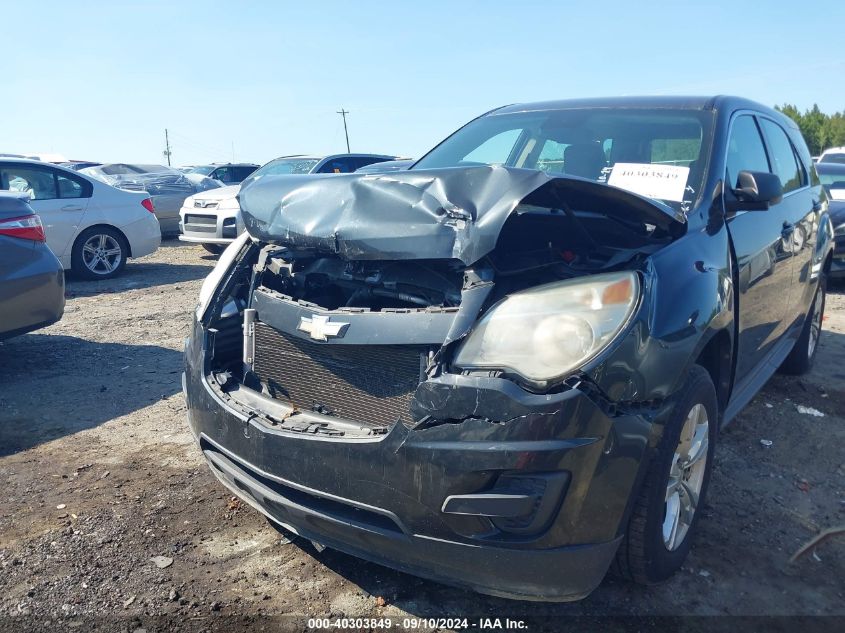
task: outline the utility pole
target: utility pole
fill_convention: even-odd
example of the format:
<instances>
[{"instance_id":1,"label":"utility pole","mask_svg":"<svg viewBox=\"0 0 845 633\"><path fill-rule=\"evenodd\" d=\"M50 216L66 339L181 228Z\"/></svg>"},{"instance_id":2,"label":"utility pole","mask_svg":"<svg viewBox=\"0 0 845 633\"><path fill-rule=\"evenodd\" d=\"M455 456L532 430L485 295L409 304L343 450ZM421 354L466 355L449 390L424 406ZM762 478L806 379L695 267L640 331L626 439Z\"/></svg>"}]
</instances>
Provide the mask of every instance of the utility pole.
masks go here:
<instances>
[{"instance_id":1,"label":"utility pole","mask_svg":"<svg viewBox=\"0 0 845 633\"><path fill-rule=\"evenodd\" d=\"M167 162L168 166L171 166L171 148L170 150L168 131L169 130L165 129L165 133L166 149L163 151L163 155L167 158Z\"/></svg>"},{"instance_id":2,"label":"utility pole","mask_svg":"<svg viewBox=\"0 0 845 633\"><path fill-rule=\"evenodd\" d=\"M347 153L351 153L349 143L348 132L347 127L346 116L349 112L342 108L341 111L337 111L337 113L342 115L343 119L345 136L346 138Z\"/></svg>"}]
</instances>

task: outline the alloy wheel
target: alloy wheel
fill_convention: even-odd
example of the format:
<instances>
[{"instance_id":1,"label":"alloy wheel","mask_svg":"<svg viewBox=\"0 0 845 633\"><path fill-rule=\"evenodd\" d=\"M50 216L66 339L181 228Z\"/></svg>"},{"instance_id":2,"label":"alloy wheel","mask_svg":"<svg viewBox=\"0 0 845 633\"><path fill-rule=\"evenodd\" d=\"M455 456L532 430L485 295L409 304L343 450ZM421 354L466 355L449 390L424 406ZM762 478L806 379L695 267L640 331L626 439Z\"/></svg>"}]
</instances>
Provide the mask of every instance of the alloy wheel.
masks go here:
<instances>
[{"instance_id":1,"label":"alloy wheel","mask_svg":"<svg viewBox=\"0 0 845 633\"><path fill-rule=\"evenodd\" d=\"M812 358L821 333L823 305L823 291L820 285L813 303L813 312L811 318L810 325L809 338L807 347L808 351L808 357Z\"/></svg>"},{"instance_id":2,"label":"alloy wheel","mask_svg":"<svg viewBox=\"0 0 845 633\"><path fill-rule=\"evenodd\" d=\"M111 273L120 266L123 255L122 247L113 236L106 234L95 234L88 238L82 246L82 260L87 269L97 275L105 275Z\"/></svg>"},{"instance_id":3,"label":"alloy wheel","mask_svg":"<svg viewBox=\"0 0 845 633\"><path fill-rule=\"evenodd\" d=\"M688 413L674 455L666 489L664 517L662 528L662 534L665 547L670 551L676 550L683 542L691 526L704 481L709 443L709 421L706 408L701 404L695 404Z\"/></svg>"}]
</instances>

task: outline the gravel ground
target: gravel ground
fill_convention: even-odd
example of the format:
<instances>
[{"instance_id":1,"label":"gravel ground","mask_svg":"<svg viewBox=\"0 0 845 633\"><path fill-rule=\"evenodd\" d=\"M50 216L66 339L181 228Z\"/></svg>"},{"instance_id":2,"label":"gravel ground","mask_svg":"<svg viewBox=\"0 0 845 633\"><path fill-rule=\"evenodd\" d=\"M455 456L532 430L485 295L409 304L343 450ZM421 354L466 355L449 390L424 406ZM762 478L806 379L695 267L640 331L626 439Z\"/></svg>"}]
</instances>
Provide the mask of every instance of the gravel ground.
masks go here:
<instances>
[{"instance_id":1,"label":"gravel ground","mask_svg":"<svg viewBox=\"0 0 845 633\"><path fill-rule=\"evenodd\" d=\"M522 618L615 615L845 615L845 538L831 539L794 565L787 560L800 545L824 529L845 524L845 427L845 287L832 287L816 370L801 380L777 375L721 437L704 521L684 570L664 585L644 588L607 579L589 599L573 604L522 603L490 598L411 577L328 550L317 553L309 543L284 538L253 510L230 497L204 465L188 431L180 383L181 351L201 281L215 261L200 248L169 240L153 255L130 262L121 278L101 283L69 280L67 309L62 322L0 345L0 630L89 630L198 630L224 627L232 631L253 629L265 622L285 622L301 630L310 616L426 617L479 616ZM816 408L824 417L798 413L798 405Z\"/></svg>"}]
</instances>

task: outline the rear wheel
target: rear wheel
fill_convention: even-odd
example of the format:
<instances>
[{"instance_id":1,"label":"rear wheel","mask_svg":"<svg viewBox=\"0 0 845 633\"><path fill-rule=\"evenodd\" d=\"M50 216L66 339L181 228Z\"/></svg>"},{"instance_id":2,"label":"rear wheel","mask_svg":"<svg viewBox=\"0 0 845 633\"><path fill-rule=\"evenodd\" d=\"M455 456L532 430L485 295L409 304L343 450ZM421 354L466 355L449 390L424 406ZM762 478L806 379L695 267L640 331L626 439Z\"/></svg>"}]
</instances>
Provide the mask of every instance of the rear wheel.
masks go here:
<instances>
[{"instance_id":1,"label":"rear wheel","mask_svg":"<svg viewBox=\"0 0 845 633\"><path fill-rule=\"evenodd\" d=\"M71 256L71 265L73 272L86 279L105 279L113 277L120 273L125 266L128 253L128 246L122 234L114 228L106 226L99 226L86 229L77 238L73 246Z\"/></svg>"},{"instance_id":2,"label":"rear wheel","mask_svg":"<svg viewBox=\"0 0 845 633\"><path fill-rule=\"evenodd\" d=\"M632 512L627 530L617 555L615 571L625 578L641 584L651 584L665 580L680 569L689 551L709 482L718 418L716 392L709 374L702 366L694 365L672 411L656 454L652 459Z\"/></svg>"},{"instance_id":3,"label":"rear wheel","mask_svg":"<svg viewBox=\"0 0 845 633\"><path fill-rule=\"evenodd\" d=\"M814 299L806 318L801 333L792 350L780 367L780 371L787 374L798 375L808 372L812 367L818 348L818 343L820 338L824 313L826 294L826 278L821 275Z\"/></svg>"},{"instance_id":4,"label":"rear wheel","mask_svg":"<svg viewBox=\"0 0 845 633\"><path fill-rule=\"evenodd\" d=\"M222 253L225 249L225 245L215 244L203 243L202 246L206 251L212 254L218 255Z\"/></svg>"}]
</instances>

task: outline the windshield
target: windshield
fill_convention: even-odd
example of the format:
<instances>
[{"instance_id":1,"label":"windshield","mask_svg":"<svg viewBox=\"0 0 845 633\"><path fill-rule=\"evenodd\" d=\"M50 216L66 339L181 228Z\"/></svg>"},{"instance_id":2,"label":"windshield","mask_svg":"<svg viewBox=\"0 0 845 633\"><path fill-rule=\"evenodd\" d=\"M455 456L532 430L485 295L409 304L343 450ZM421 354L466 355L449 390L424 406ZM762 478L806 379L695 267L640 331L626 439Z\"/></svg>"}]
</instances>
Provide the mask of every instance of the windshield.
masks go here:
<instances>
[{"instance_id":1,"label":"windshield","mask_svg":"<svg viewBox=\"0 0 845 633\"><path fill-rule=\"evenodd\" d=\"M320 159L314 158L282 158L273 160L251 174L252 178L269 175L308 174L316 166Z\"/></svg>"},{"instance_id":2,"label":"windshield","mask_svg":"<svg viewBox=\"0 0 845 633\"><path fill-rule=\"evenodd\" d=\"M207 165L203 166L198 166L191 169L186 173L198 174L206 176L210 174L214 170L215 166L211 165Z\"/></svg>"},{"instance_id":3,"label":"windshield","mask_svg":"<svg viewBox=\"0 0 845 633\"><path fill-rule=\"evenodd\" d=\"M412 169L423 169L488 164L541 170L553 175L572 175L616 186L665 202L677 210L688 210L700 188L709 151L713 114L705 111L685 109L584 108L580 109L489 114L470 122L422 158Z\"/></svg>"},{"instance_id":4,"label":"windshield","mask_svg":"<svg viewBox=\"0 0 845 633\"><path fill-rule=\"evenodd\" d=\"M819 161L821 163L828 163L845 164L845 153L830 153L822 156Z\"/></svg>"},{"instance_id":5,"label":"windshield","mask_svg":"<svg viewBox=\"0 0 845 633\"><path fill-rule=\"evenodd\" d=\"M845 200L845 170L843 170L839 173L822 173L817 170L818 176L821 183L825 188L832 199L837 200Z\"/></svg>"}]
</instances>

